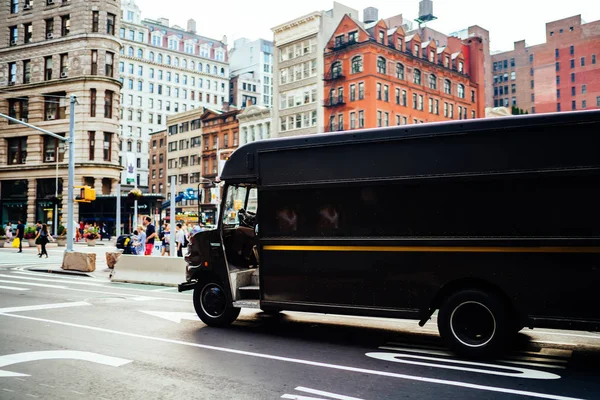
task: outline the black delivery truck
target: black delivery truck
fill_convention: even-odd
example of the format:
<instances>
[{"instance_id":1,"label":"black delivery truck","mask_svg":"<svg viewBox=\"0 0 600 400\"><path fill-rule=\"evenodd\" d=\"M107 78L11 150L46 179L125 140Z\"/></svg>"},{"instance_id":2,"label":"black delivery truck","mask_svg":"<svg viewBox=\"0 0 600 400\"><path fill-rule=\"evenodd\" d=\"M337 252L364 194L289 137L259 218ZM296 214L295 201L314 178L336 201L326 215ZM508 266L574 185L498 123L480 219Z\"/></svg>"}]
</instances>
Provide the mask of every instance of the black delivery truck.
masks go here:
<instances>
[{"instance_id":1,"label":"black delivery truck","mask_svg":"<svg viewBox=\"0 0 600 400\"><path fill-rule=\"evenodd\" d=\"M437 310L441 338L457 353L468 356L487 356L502 350L520 329L539 327L599 331L600 313L596 297L600 282L600 110L589 111L448 122L266 140L245 145L232 153L221 174L223 192L217 229L195 234L187 259L187 279L178 290L194 290L193 303L201 320L212 327L231 324L244 306L271 312L286 310L409 319L417 320L422 327Z\"/></svg>"}]
</instances>

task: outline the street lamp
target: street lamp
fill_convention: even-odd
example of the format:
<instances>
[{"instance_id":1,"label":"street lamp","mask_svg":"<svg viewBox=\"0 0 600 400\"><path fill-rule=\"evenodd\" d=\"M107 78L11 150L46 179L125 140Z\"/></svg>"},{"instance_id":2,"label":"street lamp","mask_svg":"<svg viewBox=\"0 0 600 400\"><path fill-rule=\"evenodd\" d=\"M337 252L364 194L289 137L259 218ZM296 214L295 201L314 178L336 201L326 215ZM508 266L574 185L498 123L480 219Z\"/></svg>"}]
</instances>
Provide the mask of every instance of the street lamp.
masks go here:
<instances>
[{"instance_id":1,"label":"street lamp","mask_svg":"<svg viewBox=\"0 0 600 400\"><path fill-rule=\"evenodd\" d=\"M54 211L54 218L53 216L54 224L54 236L58 236L58 227L59 223L58 216L58 179L59 161L60 159L59 154L64 154L65 150L65 142L59 142L57 148L57 154L55 155L56 159L56 169L55 188Z\"/></svg>"}]
</instances>

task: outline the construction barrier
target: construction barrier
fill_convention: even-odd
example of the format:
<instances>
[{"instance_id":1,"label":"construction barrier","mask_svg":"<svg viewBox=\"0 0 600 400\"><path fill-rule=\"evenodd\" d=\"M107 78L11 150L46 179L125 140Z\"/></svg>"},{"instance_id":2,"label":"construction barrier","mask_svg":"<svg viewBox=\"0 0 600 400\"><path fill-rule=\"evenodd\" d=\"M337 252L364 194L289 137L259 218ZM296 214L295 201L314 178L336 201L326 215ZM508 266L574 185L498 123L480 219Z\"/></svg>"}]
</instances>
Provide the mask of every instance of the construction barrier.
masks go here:
<instances>
[{"instance_id":1,"label":"construction barrier","mask_svg":"<svg viewBox=\"0 0 600 400\"><path fill-rule=\"evenodd\" d=\"M186 264L183 258L125 255L121 255L118 260L110 277L112 282L118 282L147 284L167 286L175 286L185 281Z\"/></svg>"}]
</instances>

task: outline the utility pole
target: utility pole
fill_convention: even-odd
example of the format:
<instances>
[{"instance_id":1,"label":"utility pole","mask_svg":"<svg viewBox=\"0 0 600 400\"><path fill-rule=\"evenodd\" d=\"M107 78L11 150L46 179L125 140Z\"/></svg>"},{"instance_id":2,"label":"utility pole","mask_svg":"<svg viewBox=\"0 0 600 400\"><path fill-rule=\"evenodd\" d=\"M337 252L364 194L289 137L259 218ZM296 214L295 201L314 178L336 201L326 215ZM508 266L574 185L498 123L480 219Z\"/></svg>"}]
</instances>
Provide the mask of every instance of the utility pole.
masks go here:
<instances>
[{"instance_id":1,"label":"utility pole","mask_svg":"<svg viewBox=\"0 0 600 400\"><path fill-rule=\"evenodd\" d=\"M175 236L176 228L176 218L175 214L176 208L175 209L176 198L175 200L176 194L176 187L175 189L177 175L173 175L171 178L171 184L170 215L170 223L171 227L170 232L170 257L177 257L176 242L176 234Z\"/></svg>"},{"instance_id":2,"label":"utility pole","mask_svg":"<svg viewBox=\"0 0 600 400\"><path fill-rule=\"evenodd\" d=\"M116 229L115 233L117 238L121 235L121 181L119 176L119 180L117 184L117 188L116 209L116 219L115 217L116 225Z\"/></svg>"}]
</instances>

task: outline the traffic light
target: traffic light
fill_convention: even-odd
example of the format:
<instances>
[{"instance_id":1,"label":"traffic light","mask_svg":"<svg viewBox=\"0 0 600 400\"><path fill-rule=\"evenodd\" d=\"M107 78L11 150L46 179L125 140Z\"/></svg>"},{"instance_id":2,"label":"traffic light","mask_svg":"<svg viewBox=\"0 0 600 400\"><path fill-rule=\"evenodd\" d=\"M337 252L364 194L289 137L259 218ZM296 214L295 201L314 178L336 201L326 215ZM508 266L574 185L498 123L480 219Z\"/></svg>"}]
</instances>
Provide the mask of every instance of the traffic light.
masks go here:
<instances>
[{"instance_id":1,"label":"traffic light","mask_svg":"<svg viewBox=\"0 0 600 400\"><path fill-rule=\"evenodd\" d=\"M85 187L79 187L80 189L80 195L76 198L76 202L82 202L89 203L92 201L96 200L96 194L95 189L93 189L87 186L83 186Z\"/></svg>"}]
</instances>

